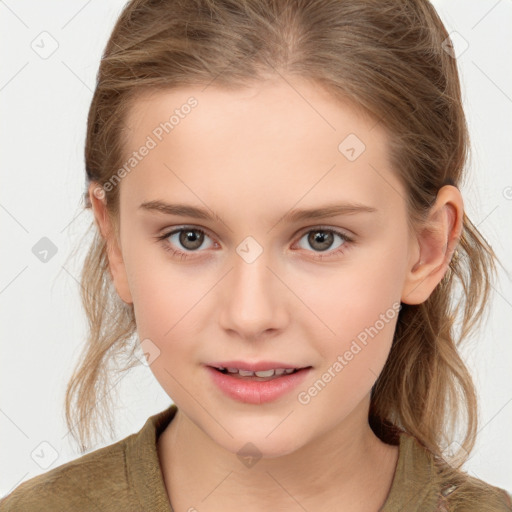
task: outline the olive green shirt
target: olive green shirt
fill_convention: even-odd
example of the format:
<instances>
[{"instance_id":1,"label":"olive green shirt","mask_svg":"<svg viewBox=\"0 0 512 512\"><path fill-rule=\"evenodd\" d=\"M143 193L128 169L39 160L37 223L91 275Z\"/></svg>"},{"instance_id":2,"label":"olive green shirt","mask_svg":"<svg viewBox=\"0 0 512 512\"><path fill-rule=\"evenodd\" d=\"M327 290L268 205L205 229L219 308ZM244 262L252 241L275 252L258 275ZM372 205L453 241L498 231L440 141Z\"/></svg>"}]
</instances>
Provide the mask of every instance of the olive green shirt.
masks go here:
<instances>
[{"instance_id":1,"label":"olive green shirt","mask_svg":"<svg viewBox=\"0 0 512 512\"><path fill-rule=\"evenodd\" d=\"M165 410L148 418L141 430L113 444L91 452L24 482L0 501L0 512L89 512L93 511L112 512L172 512L159 462L156 444L158 437L175 415L177 408L174 404ZM438 480L430 452L424 449L415 438L406 433L400 433L399 454L396 470L390 491L381 512L424 512L450 510L449 506L441 505L441 495L446 494L445 503L449 503L450 495ZM501 498L491 504L476 497L474 510L479 512L483 510L512 511L510 495L500 488ZM488 488L493 487L484 483Z\"/></svg>"}]
</instances>

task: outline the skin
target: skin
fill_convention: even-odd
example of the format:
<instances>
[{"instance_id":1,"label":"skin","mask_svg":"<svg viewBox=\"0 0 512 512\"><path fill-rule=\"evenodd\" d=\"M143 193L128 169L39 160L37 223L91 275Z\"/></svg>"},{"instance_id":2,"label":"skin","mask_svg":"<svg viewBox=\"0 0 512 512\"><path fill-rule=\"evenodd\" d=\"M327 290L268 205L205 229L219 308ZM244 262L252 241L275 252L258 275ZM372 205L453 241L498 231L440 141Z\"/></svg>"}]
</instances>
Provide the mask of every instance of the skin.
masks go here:
<instances>
[{"instance_id":1,"label":"skin","mask_svg":"<svg viewBox=\"0 0 512 512\"><path fill-rule=\"evenodd\" d=\"M108 243L110 268L119 297L134 308L140 340L148 338L160 352L149 368L178 407L178 414L159 438L158 449L163 476L174 510L228 511L243 510L378 511L388 495L397 462L398 448L381 442L368 425L369 394L389 354L397 317L387 323L350 362L305 406L296 397L319 379L365 328L372 325L396 303L418 304L426 300L443 277L462 228L463 202L457 187L443 186L424 228L412 231L407 224L405 190L389 164L385 128L349 104L332 99L323 89L306 81L276 80L229 93L213 86L170 90L142 96L130 111L127 154L141 146L154 129L193 94L199 103L120 183L120 234L118 240L93 183L89 191L97 224ZM286 361L296 366L313 366L308 379L295 390L268 404L245 404L230 399L212 384L204 363L233 359ZM289 223L277 221L291 210L352 201L371 206L378 211ZM205 207L219 216L214 221L143 211L138 205L150 199ZM204 243L184 261L164 250L164 244L186 252L177 235L160 242L155 238L180 226L205 229ZM306 235L317 228L338 230L354 238L352 243L335 236L325 252ZM367 146L357 160L349 161L337 147L352 132ZM255 239L264 252L250 265L235 250L248 235ZM248 441L255 445L263 457L251 468L242 464L236 454Z\"/></svg>"}]
</instances>

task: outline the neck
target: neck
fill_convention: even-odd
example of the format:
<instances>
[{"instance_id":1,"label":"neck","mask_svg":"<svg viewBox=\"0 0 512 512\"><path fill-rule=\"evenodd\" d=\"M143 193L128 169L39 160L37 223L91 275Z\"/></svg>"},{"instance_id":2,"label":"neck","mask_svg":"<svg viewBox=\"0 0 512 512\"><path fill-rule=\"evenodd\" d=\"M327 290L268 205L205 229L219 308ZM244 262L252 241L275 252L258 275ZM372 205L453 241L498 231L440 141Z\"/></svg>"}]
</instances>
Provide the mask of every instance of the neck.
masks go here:
<instances>
[{"instance_id":1,"label":"neck","mask_svg":"<svg viewBox=\"0 0 512 512\"><path fill-rule=\"evenodd\" d=\"M242 501L246 511L267 509L290 510L299 510L299 505L308 510L343 510L349 512L378 510L384 503L392 483L398 455L398 447L385 444L372 431L367 420L368 404L366 400L337 428L321 435L289 454L272 458L262 458L252 464L244 465L237 456L217 444L178 409L175 416L158 440L158 451L165 483L174 512L193 510L224 511L239 510Z\"/></svg>"}]
</instances>

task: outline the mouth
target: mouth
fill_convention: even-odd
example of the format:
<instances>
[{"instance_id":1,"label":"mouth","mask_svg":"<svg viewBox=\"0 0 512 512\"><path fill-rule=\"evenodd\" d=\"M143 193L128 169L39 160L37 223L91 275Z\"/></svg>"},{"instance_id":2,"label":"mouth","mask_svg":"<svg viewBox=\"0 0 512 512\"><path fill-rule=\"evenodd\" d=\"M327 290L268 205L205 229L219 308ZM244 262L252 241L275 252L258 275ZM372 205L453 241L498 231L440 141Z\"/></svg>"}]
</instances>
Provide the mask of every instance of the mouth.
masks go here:
<instances>
[{"instance_id":1,"label":"mouth","mask_svg":"<svg viewBox=\"0 0 512 512\"><path fill-rule=\"evenodd\" d=\"M216 370L224 374L228 374L233 377L238 378L259 381L271 380L281 376L296 373L305 368L279 368L259 371L253 372L255 371L246 370L235 368L213 367Z\"/></svg>"},{"instance_id":2,"label":"mouth","mask_svg":"<svg viewBox=\"0 0 512 512\"><path fill-rule=\"evenodd\" d=\"M258 363L248 363L240 361L229 361L228 363L224 362L212 363L205 366L209 373L213 384L228 397L237 401L249 404L261 404L274 401L288 394L306 379L312 370L312 366L291 365L283 363L262 362Z\"/></svg>"},{"instance_id":3,"label":"mouth","mask_svg":"<svg viewBox=\"0 0 512 512\"><path fill-rule=\"evenodd\" d=\"M262 381L273 380L283 376L291 375L313 367L309 366L296 366L280 363L239 363L231 362L226 364L216 363L208 366L218 372L238 379L258 381Z\"/></svg>"}]
</instances>

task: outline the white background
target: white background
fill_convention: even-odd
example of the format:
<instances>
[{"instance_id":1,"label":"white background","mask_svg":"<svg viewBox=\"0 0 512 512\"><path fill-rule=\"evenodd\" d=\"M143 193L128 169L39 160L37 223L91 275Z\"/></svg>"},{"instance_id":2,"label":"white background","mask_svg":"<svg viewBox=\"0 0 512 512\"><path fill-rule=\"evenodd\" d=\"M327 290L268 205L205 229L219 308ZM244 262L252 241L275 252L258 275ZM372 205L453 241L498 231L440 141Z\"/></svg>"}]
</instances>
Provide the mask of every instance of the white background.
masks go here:
<instances>
[{"instance_id":1,"label":"white background","mask_svg":"<svg viewBox=\"0 0 512 512\"><path fill-rule=\"evenodd\" d=\"M75 261L68 258L90 221L89 212L82 212L80 202L85 176L83 157L86 117L102 51L124 1L44 1L0 2L1 64L0 68L1 150L0 226L2 234L0 276L1 351L0 368L0 497L24 481L46 471L30 457L34 449L52 449L39 443L46 441L55 449L58 457L49 470L80 455L67 434L63 411L64 390L85 336L85 319L79 299L79 264L86 249L85 243ZM488 239L508 271L512 260L510 225L512 218L512 62L510 58L512 15L511 0L437 0L433 2L453 37L456 51L463 51L459 58L465 105L474 147L470 178L462 189L468 215ZM501 269L487 322L463 354L474 375L480 399L481 419L478 443L465 469L471 474L499 487L512 491L512 381L512 337L509 330L512 313L512 289L510 277ZM138 431L149 416L166 408L171 402L146 366L139 366L118 383L117 437L94 447L98 448ZM44 30L59 43L56 51L44 60L31 47ZM44 236L57 245L58 253L45 264L33 255L32 248Z\"/></svg>"}]
</instances>

